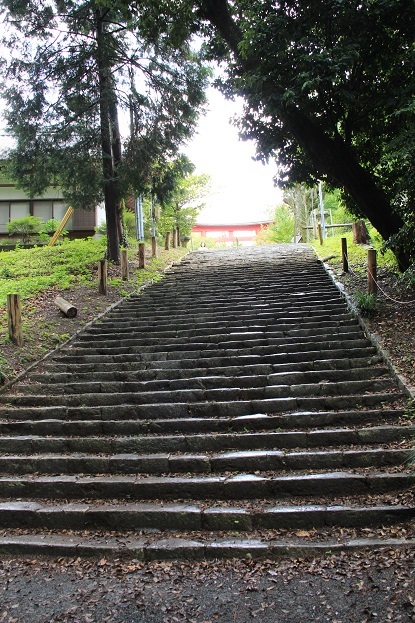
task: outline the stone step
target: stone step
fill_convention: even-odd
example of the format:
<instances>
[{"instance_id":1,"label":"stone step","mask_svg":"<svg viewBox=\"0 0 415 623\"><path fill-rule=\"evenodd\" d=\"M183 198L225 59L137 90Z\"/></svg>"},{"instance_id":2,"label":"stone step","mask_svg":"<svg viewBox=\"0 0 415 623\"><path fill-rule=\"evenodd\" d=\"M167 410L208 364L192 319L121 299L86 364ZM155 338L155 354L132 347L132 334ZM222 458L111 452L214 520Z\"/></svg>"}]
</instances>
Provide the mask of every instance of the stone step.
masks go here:
<instances>
[{"instance_id":1,"label":"stone step","mask_svg":"<svg viewBox=\"0 0 415 623\"><path fill-rule=\"evenodd\" d=\"M347 358L274 364L268 363L253 365L249 365L197 368L163 368L143 369L143 366L132 364L119 372L118 368L114 372L112 364L107 364L110 369L106 370L105 364L102 371L89 371L89 367L85 364L80 371L79 366L72 372L66 372L31 374L31 380L34 386L38 383L50 385L55 384L107 382L133 382L138 379L143 382L164 380L193 379L197 377L207 377L214 376L227 377L250 376L254 375L259 376L274 374L285 374L303 372L326 371L356 371L367 367L376 368L382 364L384 360L379 356L374 356L351 359ZM57 367L53 364L48 369L53 370ZM19 390L23 392L23 386L19 385ZM25 385L26 389L32 385ZM31 388L24 391L32 391Z\"/></svg>"},{"instance_id":2,"label":"stone step","mask_svg":"<svg viewBox=\"0 0 415 623\"><path fill-rule=\"evenodd\" d=\"M415 485L415 473L360 471L355 468L353 472L339 471L310 474L278 476L258 476L251 474L196 476L141 476L136 475L84 476L76 474L72 475L46 475L0 476L0 498L25 499L41 498L81 500L87 499L134 500L198 500L205 499L224 500L275 499L299 497L337 498L350 495L370 495L407 490Z\"/></svg>"},{"instance_id":3,"label":"stone step","mask_svg":"<svg viewBox=\"0 0 415 623\"><path fill-rule=\"evenodd\" d=\"M316 382L297 384L289 384L269 385L257 387L217 387L205 389L187 389L155 390L147 392L132 388L129 392L87 393L59 395L50 395L32 394L9 396L0 396L0 404L6 404L16 406L57 406L80 407L84 405L91 406L138 405L158 403L162 404L169 403L224 402L258 400L264 400L276 398L294 398L344 396L351 394L371 392L375 393L396 390L396 382L391 378L370 379L331 382L324 379L320 382ZM270 382L274 382L278 379L269 378Z\"/></svg>"},{"instance_id":4,"label":"stone step","mask_svg":"<svg viewBox=\"0 0 415 623\"><path fill-rule=\"evenodd\" d=\"M257 319L275 319L279 317L283 319L304 318L311 318L324 313L330 315L338 315L345 312L344 302L339 298L337 301L319 303L315 302L307 306L303 305L293 306L290 302L269 304L261 306L254 306L248 303L245 308L207 308L196 313L178 308L170 309L164 307L157 311L158 324L170 324L178 322L199 323L214 319L215 321L226 320L253 322ZM145 326L146 322L151 326L155 326L154 321L156 314L155 310L141 309L127 309L123 306L122 310L115 311L119 308L115 308L109 318L111 320L120 321L125 320L129 321L136 316L140 318L140 322Z\"/></svg>"},{"instance_id":5,"label":"stone step","mask_svg":"<svg viewBox=\"0 0 415 623\"><path fill-rule=\"evenodd\" d=\"M172 302L159 300L158 304L145 296L136 301L127 298L123 306L114 307L109 316L116 320L125 317L133 317L137 316L144 321L150 319L157 315L161 320L169 318L175 319L183 317L187 313L195 318L212 315L216 317L227 316L233 309L235 318L241 315L273 311L277 313L285 311L306 313L315 309L319 309L327 311L331 309L340 310L345 305L339 292L332 291L327 293L321 293L317 296L304 296L303 299L289 294L278 295L274 294L253 298L243 294L225 299L212 293L211 300L205 300L201 302L181 301L177 298ZM219 291L223 292L224 283Z\"/></svg>"},{"instance_id":6,"label":"stone step","mask_svg":"<svg viewBox=\"0 0 415 623\"><path fill-rule=\"evenodd\" d=\"M80 556L111 557L128 556L135 560L146 562L161 560L189 560L193 561L237 558L246 559L263 559L272 560L283 556L295 558L337 553L364 552L370 549L377 550L384 547L391 551L415 548L415 539L378 537L340 540L335 538L305 542L298 539L283 539L270 537L270 539L224 537L207 541L200 538L200 533L185 535L181 538L173 537L158 538L146 536L140 538L116 536L104 536L94 533L86 535L84 530L81 535L67 534L60 532L56 534L11 534L0 537L0 552L6 556L30 556L51 555L55 557L67 557L76 558Z\"/></svg>"},{"instance_id":7,"label":"stone step","mask_svg":"<svg viewBox=\"0 0 415 623\"><path fill-rule=\"evenodd\" d=\"M254 530L286 529L316 528L329 526L344 527L379 527L413 519L415 515L415 507L403 505L350 506L346 505L312 505L296 506L270 505L250 512L245 506L231 505L187 504L121 503L117 504L103 503L78 503L62 504L59 499L48 503L34 501L28 502L0 502L0 529L11 529L22 528L54 530L58 527L63 530L97 530L102 529L134 532L143 530L180 531L229 531L248 532Z\"/></svg>"},{"instance_id":8,"label":"stone step","mask_svg":"<svg viewBox=\"0 0 415 623\"><path fill-rule=\"evenodd\" d=\"M110 455L77 453L72 450L70 454L0 455L0 474L27 474L31 473L42 474L145 474L152 475L173 474L220 474L224 472L241 472L248 469L254 473L263 472L304 471L364 468L399 466L409 461L412 450L399 448L365 448L364 449L320 450L312 451L270 450L253 450L231 451L222 453L200 454L182 453L178 454L162 453L161 450L156 454L127 453Z\"/></svg>"},{"instance_id":9,"label":"stone step","mask_svg":"<svg viewBox=\"0 0 415 623\"><path fill-rule=\"evenodd\" d=\"M140 435L144 444L147 435L155 434L162 444L162 438L169 434L181 435L184 441L187 435L208 434L213 443L222 443L219 439L226 439L226 433L237 432L239 437L250 431L270 431L277 436L274 431L279 429L283 432L293 428L293 436L298 432L305 435L309 430L327 427L363 426L370 424L374 431L385 428L385 442L389 436L387 421L393 430L398 430L405 413L404 409L388 409L383 406L378 410L366 409L362 411L357 410L349 411L302 412L284 413L277 415L256 414L233 417L193 418L141 420L137 419L113 420L109 419L89 420L74 419L66 421L61 419L17 420L0 420L0 434L8 440L10 435L28 436L33 435L51 436L62 435L69 436L68 444L71 437L102 435L114 437L118 435ZM402 438L406 438L405 430L410 426L403 426ZM356 434L360 435L360 430L367 430L356 428ZM373 437L369 443L374 443Z\"/></svg>"},{"instance_id":10,"label":"stone step","mask_svg":"<svg viewBox=\"0 0 415 623\"><path fill-rule=\"evenodd\" d=\"M304 330L321 329L322 325L330 329L338 329L344 327L358 327L356 321L351 316L336 320L319 320L311 322L300 322L294 321L290 323L282 322L256 323L248 325L241 323L237 325L234 323L229 323L227 328L221 323L217 324L216 335L220 332L225 333L236 332L241 333L255 331L263 332L276 331L286 332L296 330L300 328ZM114 326L110 326L97 324L87 329L84 333L79 336L80 340L86 339L90 340L92 336L102 339L106 336L112 337L116 332L118 336L128 335L134 330L139 336L153 333L148 327L143 329L139 322L131 322L127 324L129 325L121 327L116 331ZM200 336L212 334L212 327L203 324L196 327L192 326L188 326L172 329L171 327L164 330L158 330L157 335L161 338L188 336Z\"/></svg>"},{"instance_id":11,"label":"stone step","mask_svg":"<svg viewBox=\"0 0 415 623\"><path fill-rule=\"evenodd\" d=\"M266 375L261 374L232 376L226 374L220 375L206 375L198 377L172 379L168 376L159 380L133 381L119 381L115 379L111 381L87 382L71 382L59 384L32 384L16 386L16 390L23 394L61 395L74 394L149 392L198 389L202 390L220 388L251 388L266 387L270 385L291 385L345 381L360 381L380 378L389 375L389 370L385 367L380 366L368 368L358 368L350 370L331 370L271 373Z\"/></svg>"},{"instance_id":12,"label":"stone step","mask_svg":"<svg viewBox=\"0 0 415 623\"><path fill-rule=\"evenodd\" d=\"M110 454L133 453L177 453L212 452L236 450L274 450L341 446L380 445L403 442L415 436L415 425L382 425L357 428L342 428L303 430L252 432L226 432L219 434L212 433L206 434L192 432L183 435L183 431L168 435L164 434L154 435L149 434L138 436L108 436L103 431L92 433L88 436L44 436L31 434L8 436L3 433L3 427L0 426L0 452L7 454L68 453L101 453ZM107 423L107 430L112 429L111 423Z\"/></svg>"},{"instance_id":13,"label":"stone step","mask_svg":"<svg viewBox=\"0 0 415 623\"><path fill-rule=\"evenodd\" d=\"M293 340L280 343L276 341L269 345L253 345L242 347L230 342L220 344L215 348L208 348L203 344L192 344L184 349L175 349L167 350L161 345L147 350L139 347L82 349L76 348L61 351L60 356L65 355L65 363L87 363L97 361L112 361L116 362L128 360L139 361L158 361L172 359L214 359L226 356L232 360L237 357L241 357L274 355L277 348L280 353L295 353L295 360L303 360L303 353L314 352L320 353L316 356L321 359L331 348L334 352L333 356L338 357L340 348L340 356L348 354L352 357L359 354L358 350L365 349L366 353L371 352L369 339L349 339L337 340L333 337L332 341L320 340L324 345L324 351L316 351L317 343L312 340L297 342Z\"/></svg>"},{"instance_id":14,"label":"stone step","mask_svg":"<svg viewBox=\"0 0 415 623\"><path fill-rule=\"evenodd\" d=\"M101 420L143 418L150 420L154 420L187 417L226 417L247 416L259 413L266 413L270 414L305 410L318 411L330 409L337 410L354 409L358 407L363 410L372 407L382 407L407 399L405 392L385 392L381 393L356 394L316 397L280 398L257 400L233 400L232 402L208 401L188 403L189 402L134 404L126 404L95 406L88 406L84 403L78 406L34 406L30 407L18 406L8 406L0 407L0 419L39 420L54 418L65 420L91 420L96 419ZM9 397L12 401L16 397Z\"/></svg>"},{"instance_id":15,"label":"stone step","mask_svg":"<svg viewBox=\"0 0 415 623\"><path fill-rule=\"evenodd\" d=\"M230 354L216 351L216 356L207 357L204 353L192 353L187 357L183 357L183 351L178 354L167 359L167 353L157 353L152 359L148 356L128 354L103 357L91 355L80 357L66 356L58 359L58 355L43 367L48 370L72 372L70 371L125 370L182 369L186 370L193 369L253 365L261 364L284 365L295 363L308 363L349 358L351 360L378 356L376 349L372 346L368 346L364 340L359 347L355 346L352 351L348 348L325 348L321 350L307 350L275 353L274 349L268 349L261 354L257 352L240 354L236 351ZM198 358L194 357L199 354Z\"/></svg>"},{"instance_id":16,"label":"stone step","mask_svg":"<svg viewBox=\"0 0 415 623\"><path fill-rule=\"evenodd\" d=\"M325 339L328 335L332 339L334 335L344 336L349 335L356 339L364 334L357 323L353 325L348 325L314 328L291 329L286 331L278 330L261 330L251 327L247 327L243 330L233 330L229 332L218 332L213 335L206 331L202 333L194 331L182 335L172 332L163 336L157 333L155 337L142 336L138 333L134 339L123 333L85 335L79 336L74 344L82 347L89 346L113 345L114 343L120 346L140 345L144 346L164 345L171 344L178 345L198 342L209 344L238 339L269 340L289 338L298 339L309 337L317 340L321 337Z\"/></svg>"},{"instance_id":17,"label":"stone step","mask_svg":"<svg viewBox=\"0 0 415 623\"><path fill-rule=\"evenodd\" d=\"M215 320L214 316L198 321L193 317L191 324L185 317L182 321L175 320L174 331L205 330L215 332L226 329L237 329L242 326L254 327L273 327L273 326L290 328L312 325L321 325L333 323L355 323L354 317L343 307L340 313L328 313L324 310L316 310L316 313L310 313L304 316L300 312L293 314L282 313L278 314L271 314L264 317L251 316L236 319L231 315L227 320L221 319ZM152 322L143 322L140 317L133 319L129 316L125 320L116 321L108 315L87 330L85 334L91 334L104 332L137 331L144 334L156 330L158 334L172 331L172 323L168 320L161 322L153 317Z\"/></svg>"}]
</instances>

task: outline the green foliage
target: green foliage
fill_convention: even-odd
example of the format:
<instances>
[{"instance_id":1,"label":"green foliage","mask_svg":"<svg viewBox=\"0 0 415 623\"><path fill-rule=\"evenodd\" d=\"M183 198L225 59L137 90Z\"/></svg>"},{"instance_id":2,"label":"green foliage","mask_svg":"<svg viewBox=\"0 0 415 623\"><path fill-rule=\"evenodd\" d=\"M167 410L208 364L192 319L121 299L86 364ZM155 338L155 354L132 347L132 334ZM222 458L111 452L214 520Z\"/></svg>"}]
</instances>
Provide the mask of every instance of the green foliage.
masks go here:
<instances>
[{"instance_id":1,"label":"green foliage","mask_svg":"<svg viewBox=\"0 0 415 623\"><path fill-rule=\"evenodd\" d=\"M49 219L49 220L42 224L41 226L40 233L43 234L47 234L48 236L52 236L56 231L60 225L60 221L57 219ZM60 235L61 236L67 236L68 234L68 230L64 229L63 229Z\"/></svg>"},{"instance_id":2,"label":"green foliage","mask_svg":"<svg viewBox=\"0 0 415 623\"><path fill-rule=\"evenodd\" d=\"M61 288L68 288L74 283L81 283L89 280L94 266L98 260L102 259L105 250L101 241L95 240L85 240L79 239L71 241L64 241L61 245L53 247L39 247L31 249L19 249L7 252L0 252L0 262L2 269L0 276L0 306L6 305L6 295L18 292L24 300L47 288L57 285ZM3 276L6 274L13 274L13 279Z\"/></svg>"},{"instance_id":3,"label":"green foliage","mask_svg":"<svg viewBox=\"0 0 415 623\"><path fill-rule=\"evenodd\" d=\"M356 306L363 316L367 317L371 317L375 316L379 309L379 303L378 299L374 294L370 294L362 292L356 292L354 295L354 299Z\"/></svg>"},{"instance_id":4,"label":"green foliage","mask_svg":"<svg viewBox=\"0 0 415 623\"><path fill-rule=\"evenodd\" d=\"M294 233L294 216L292 210L285 204L276 207L274 215L273 222L267 228L263 228L256 238L256 244L281 243L286 243L292 240Z\"/></svg>"},{"instance_id":5,"label":"green foliage","mask_svg":"<svg viewBox=\"0 0 415 623\"><path fill-rule=\"evenodd\" d=\"M202 64L201 57L189 45L190 32L180 37L167 35L149 27L144 9L111 3L107 7L91 1L56 0L49 3L26 3L2 0L3 16L7 26L4 42L12 52L4 54L2 95L5 100L8 130L15 140L15 146L8 153L9 174L30 196L41 195L51 184L58 183L68 204L91 210L104 199L108 226L108 257L116 262L119 258L120 199L129 192L148 190L153 163L166 162L176 155L180 145L192 136L198 116L205 103L204 91L209 73ZM131 128L127 139L121 136L119 118L120 110L131 113Z\"/></svg>"},{"instance_id":6,"label":"green foliage","mask_svg":"<svg viewBox=\"0 0 415 623\"><path fill-rule=\"evenodd\" d=\"M23 244L29 243L33 237L37 235L40 231L42 227L42 220L33 216L29 215L18 219L12 219L6 224L6 228L10 236L20 236Z\"/></svg>"},{"instance_id":7,"label":"green foliage","mask_svg":"<svg viewBox=\"0 0 415 623\"><path fill-rule=\"evenodd\" d=\"M128 237L135 237L136 235L136 228L135 215L132 211L124 210L122 215L123 223L126 233Z\"/></svg>"},{"instance_id":8,"label":"green foliage","mask_svg":"<svg viewBox=\"0 0 415 623\"><path fill-rule=\"evenodd\" d=\"M135 237L136 233L135 214L128 210L123 210L122 217L123 224L125 232L128 237ZM96 233L101 235L106 236L107 232L107 226L105 221L102 221L99 225L95 227Z\"/></svg>"},{"instance_id":9,"label":"green foliage","mask_svg":"<svg viewBox=\"0 0 415 623\"><path fill-rule=\"evenodd\" d=\"M206 237L202 237L202 235L197 233L196 234L192 233L191 237L190 246L191 250L196 250L200 248L202 243L204 243L206 249L214 249L225 248L225 243L223 242L218 243L214 239Z\"/></svg>"},{"instance_id":10,"label":"green foliage","mask_svg":"<svg viewBox=\"0 0 415 623\"><path fill-rule=\"evenodd\" d=\"M323 246L315 239L311 244L320 256L335 255L333 262L338 262L341 255L341 237L346 238L349 263L364 266L366 273L367 259L367 248L361 245L357 245L353 243L353 236L351 231L348 232L338 233L333 236L329 236L324 239ZM377 258L378 269L384 267L394 271L398 270L396 259L392 252L389 250L382 251L384 246L383 241L377 232L372 228L368 228L373 242L373 247L378 251ZM361 270L356 265L352 270L357 271Z\"/></svg>"},{"instance_id":11,"label":"green foliage","mask_svg":"<svg viewBox=\"0 0 415 623\"><path fill-rule=\"evenodd\" d=\"M147 213L150 217L150 222L146 222L148 230L151 226L152 215L156 218L158 232L164 237L168 231L175 229L179 231L181 237L190 236L192 228L196 222L197 217L200 211L204 206L202 199L208 192L210 179L207 174L197 175L193 174L195 166L187 157L182 154L175 159L163 166L156 167L153 172L152 192L153 196L152 201L147 201ZM162 209L157 211L157 202Z\"/></svg>"}]
</instances>

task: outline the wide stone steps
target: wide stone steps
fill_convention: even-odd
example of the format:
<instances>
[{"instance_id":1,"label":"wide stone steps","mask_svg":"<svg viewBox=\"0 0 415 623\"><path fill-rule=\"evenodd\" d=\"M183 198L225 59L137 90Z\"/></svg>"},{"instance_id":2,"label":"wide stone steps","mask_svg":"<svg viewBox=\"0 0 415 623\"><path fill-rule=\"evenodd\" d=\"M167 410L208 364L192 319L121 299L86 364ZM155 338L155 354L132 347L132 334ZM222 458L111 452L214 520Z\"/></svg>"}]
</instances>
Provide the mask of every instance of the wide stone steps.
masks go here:
<instances>
[{"instance_id":1,"label":"wide stone steps","mask_svg":"<svg viewBox=\"0 0 415 623\"><path fill-rule=\"evenodd\" d=\"M62 419L16 420L0 420L0 434L6 436L12 434L18 436L24 434L29 444L30 435L64 435L69 437L68 443L71 443L70 439L77 436L114 435L140 436L135 443L148 443L149 435L156 434L154 443L163 442L163 433L173 433L181 435L182 440L186 440L188 435L192 436L192 443L196 443L201 434L205 433L214 438L214 443L219 444L221 439L227 444L227 434L238 433L238 437L243 439L243 435L249 431L260 432L293 429L295 436L299 431L308 434L308 430L326 427L336 427L333 431L334 437L343 431L342 427L371 424L371 428L381 428L389 423L400 432L405 413L404 409L387 409L384 405L378 410L366 409L362 411L357 410L341 411L298 412L284 413L276 415L259 414L231 417L178 418L146 420L130 419L123 420L99 419L94 420L82 419L73 419L66 421ZM391 434L385 431L385 443ZM351 429L359 435L359 429ZM13 415L21 414L20 410ZM402 438L406 437L402 430ZM220 436L214 435L220 432Z\"/></svg>"},{"instance_id":2,"label":"wide stone steps","mask_svg":"<svg viewBox=\"0 0 415 623\"><path fill-rule=\"evenodd\" d=\"M147 337L127 338L124 334L114 333L109 338L107 334L96 334L92 336L80 336L77 348L94 347L101 341L112 347L115 343L119 346L132 346L149 347L157 346L163 337L164 346L171 345L178 347L192 343L201 343L207 346L214 344L233 341L247 340L268 343L274 340L283 340L288 338L297 339L308 337L325 339L331 338L338 333L342 336L349 336L353 339L361 337L362 332L356 331L356 326L341 325L340 329L339 326L308 329L293 329L285 331L257 330L254 326L243 331L236 329L230 332L212 334L207 331L203 334L192 332L182 335L174 335L172 331L168 336L161 336L158 332L157 337Z\"/></svg>"},{"instance_id":3,"label":"wide stone steps","mask_svg":"<svg viewBox=\"0 0 415 623\"><path fill-rule=\"evenodd\" d=\"M203 500L207 499L222 500L263 500L300 497L308 499L360 495L374 495L400 491L413 487L415 483L414 473L394 472L367 472L366 468L360 471L356 468L352 472L344 471L333 471L310 474L268 476L241 473L234 475L161 476L117 475L112 474L88 476L75 474L47 475L0 476L0 498L26 499L47 498L74 500L96 499L117 500Z\"/></svg>"},{"instance_id":4,"label":"wide stone steps","mask_svg":"<svg viewBox=\"0 0 415 623\"><path fill-rule=\"evenodd\" d=\"M208 456L204 454L187 454L182 452L178 455L166 453L150 454L124 453L105 456L102 452L98 455L73 452L69 455L60 454L42 454L19 456L7 454L0 457L0 474L54 474L64 472L68 474L143 474L147 475L192 473L201 474L228 472L241 472L248 470L256 473L267 471L277 472L287 470L294 471L332 469L348 469L366 467L382 467L400 465L409 461L412 450L397 448L380 449L363 448L365 449L305 451L297 452L289 450L254 450L232 451L218 454L212 453ZM176 489L176 497L181 498L181 488L179 483Z\"/></svg>"},{"instance_id":5,"label":"wide stone steps","mask_svg":"<svg viewBox=\"0 0 415 623\"><path fill-rule=\"evenodd\" d=\"M235 333L240 334L255 332L259 334L274 330L278 331L282 336L292 331L304 330L302 331L322 330L322 323L324 324L324 328L337 330L342 327L348 327L353 328L356 332L356 326L355 321L350 317L342 319L332 320L323 319L311 322L307 322L299 323L295 321L291 323L282 324L280 323L258 323L257 321L248 326L242 324L228 323L228 327L224 327L221 323L215 325L215 334L221 333L227 335ZM79 335L79 342L85 341L106 339L113 340L121 337L130 335L132 330L136 331L138 336L142 335L144 336L152 331L148 327L144 327L138 322L131 322L128 325L119 327L115 330L115 326L105 324L89 328L84 334ZM158 339L177 338L184 336L193 337L212 336L212 326L208 326L204 323L197 328L193 326L190 328L185 325L181 328L177 328L173 329L169 328L161 331L159 326L157 332Z\"/></svg>"},{"instance_id":6,"label":"wide stone steps","mask_svg":"<svg viewBox=\"0 0 415 623\"><path fill-rule=\"evenodd\" d=\"M363 546L363 541L350 541L351 530L378 530L369 545L378 546L387 525L403 538L387 541L389 548L410 544L415 515L412 493L415 475L408 464L415 427L406 416L406 393L352 315L336 287L307 247L297 245L194 253L167 273L165 279L117 306L5 395L0 395L0 552L92 553L127 552L141 559L228 556L267 556L300 551L295 529L315 534L307 549L337 548L332 537L340 526L346 535L338 545L347 548Z\"/></svg>"},{"instance_id":7,"label":"wide stone steps","mask_svg":"<svg viewBox=\"0 0 415 623\"><path fill-rule=\"evenodd\" d=\"M217 400L197 402L169 402L163 403L157 402L140 404L123 402L114 405L110 404L112 394L106 396L109 404L90 406L85 403L70 406L62 405L19 406L20 397L15 397L11 399L16 401L13 406L0 408L0 419L41 419L50 418L73 419L131 419L132 417L150 419L186 417L202 417L247 416L262 412L279 413L302 410L349 409L358 406L363 409L376 406L381 407L406 398L404 393L383 392L377 393L339 395L318 397L278 398L259 399L224 401ZM223 397L219 389L216 394Z\"/></svg>"},{"instance_id":8,"label":"wide stone steps","mask_svg":"<svg viewBox=\"0 0 415 623\"><path fill-rule=\"evenodd\" d=\"M226 367L234 365L252 365L260 363L275 365L294 363L312 362L331 359L344 359L351 355L353 359L377 355L376 349L364 341L351 352L350 348L327 348L326 343L323 350L315 350L318 346L314 345L314 349L298 351L294 349L276 353L274 349L263 349L261 353L257 348L252 352L231 351L233 352L214 351L215 355L210 351L170 353L158 353L153 357L143 353L104 356L96 355L74 356L68 355L63 359L47 366L48 369L63 371L75 371L104 369L102 370L114 369L114 362L117 370L134 369L182 369Z\"/></svg>"},{"instance_id":9,"label":"wide stone steps","mask_svg":"<svg viewBox=\"0 0 415 623\"><path fill-rule=\"evenodd\" d=\"M321 383L375 379L381 377L385 377L390 373L385 366L341 370L306 371L248 375L236 375L231 378L225 374L206 374L202 376L185 377L174 379L167 375L157 380L130 381L121 379L95 382L58 383L42 386L42 391L46 394L81 394L123 392L127 394L131 392L153 392L165 390L189 390L193 389L206 390L212 388L254 388L281 385L317 384ZM15 388L23 394L36 394L39 390L39 385L33 384Z\"/></svg>"},{"instance_id":10,"label":"wide stone steps","mask_svg":"<svg viewBox=\"0 0 415 623\"><path fill-rule=\"evenodd\" d=\"M302 506L273 504L251 511L246 508L230 505L188 504L167 503L162 506L150 503L122 503L116 505L99 501L92 503L62 503L59 499L48 504L41 502L0 502L0 528L64 529L69 530L99 529L133 531L148 531L150 525L152 530L174 531L229 531L248 532L256 530L308 528L311 524L314 528L332 526L383 526L413 519L415 515L415 508L403 505L388 506L379 504L369 507L358 505L333 506L319 505Z\"/></svg>"},{"instance_id":11,"label":"wide stone steps","mask_svg":"<svg viewBox=\"0 0 415 623\"><path fill-rule=\"evenodd\" d=\"M138 364L124 365L122 370L113 371L113 366L109 364L103 364L101 372L96 365L92 372L87 365L77 366L73 372L53 372L59 364L45 366L52 372L30 375L34 385L20 385L16 386L21 393L38 391L38 383L43 385L44 392L53 384L59 384L62 388L71 383L120 382L134 382L138 379L144 383L149 381L190 380L202 377L226 377L237 378L241 376L265 376L273 374L295 374L299 372L334 371L339 374L343 371L355 371L359 368L363 370L368 367L378 369L383 360L378 356L362 357L297 362L276 364L262 363L264 364L197 368L160 368L144 369L143 365Z\"/></svg>"},{"instance_id":12,"label":"wide stone steps","mask_svg":"<svg viewBox=\"0 0 415 623\"><path fill-rule=\"evenodd\" d=\"M335 324L350 324L351 321L355 323L352 316L343 308L343 313L333 314L327 314L322 310L305 317L299 312L288 319L289 311L281 311L278 318L274 313L261 319L257 315L249 318L249 326L239 317L231 317L227 320L216 321L213 314L206 320L197 322L194 318L190 324L185 315L182 321L175 320L174 329L168 320L163 323L154 321L145 323L139 318L132 320L129 314L123 322L116 322L112 320L102 320L86 330L85 335L91 335L105 333L137 331L141 334L150 333L157 328L157 335L163 336L165 332L169 334L192 333L219 331L227 330L230 332L236 329L249 330L257 327L262 329L273 328L278 328L282 331L297 327L331 326Z\"/></svg>"},{"instance_id":13,"label":"wide stone steps","mask_svg":"<svg viewBox=\"0 0 415 623\"><path fill-rule=\"evenodd\" d=\"M406 440L412 440L415 434L415 426L382 425L363 428L346 428L302 430L227 433L222 432L220 435L208 434L143 435L139 437L129 436L122 437L94 436L81 437L69 436L58 437L37 435L7 436L2 432L0 439L0 452L5 453L74 453L143 453L166 452L172 453L201 452L216 452L220 450L280 449L311 448L330 446L360 445L400 443ZM112 430L113 422L106 424Z\"/></svg>"}]
</instances>

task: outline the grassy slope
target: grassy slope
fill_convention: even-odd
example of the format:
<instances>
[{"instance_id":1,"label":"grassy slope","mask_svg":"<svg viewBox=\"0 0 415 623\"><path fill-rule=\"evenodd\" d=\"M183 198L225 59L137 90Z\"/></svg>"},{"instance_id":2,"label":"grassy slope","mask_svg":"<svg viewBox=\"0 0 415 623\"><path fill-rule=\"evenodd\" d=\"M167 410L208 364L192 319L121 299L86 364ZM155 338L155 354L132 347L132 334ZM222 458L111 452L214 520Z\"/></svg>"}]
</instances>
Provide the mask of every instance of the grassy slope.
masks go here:
<instances>
[{"instance_id":1,"label":"grassy slope","mask_svg":"<svg viewBox=\"0 0 415 623\"><path fill-rule=\"evenodd\" d=\"M158 258L151 258L147 248L145 269L138 269L137 245L133 243L129 249L130 278L128 282L121 280L119 266L109 266L108 285L108 297L98 295L97 262L104 256L105 244L103 240L69 240L56 247L43 247L5 252L0 252L0 374L10 379L64 341L119 299L137 291L140 286L154 279L161 278L164 269L174 261L178 261L187 251L181 248L168 251L159 250ZM7 295L16 293L21 295L24 345L20 348L11 343L8 337L7 314ZM53 303L57 295L63 296L78 308L78 316L74 319L66 319Z\"/></svg>"}]
</instances>

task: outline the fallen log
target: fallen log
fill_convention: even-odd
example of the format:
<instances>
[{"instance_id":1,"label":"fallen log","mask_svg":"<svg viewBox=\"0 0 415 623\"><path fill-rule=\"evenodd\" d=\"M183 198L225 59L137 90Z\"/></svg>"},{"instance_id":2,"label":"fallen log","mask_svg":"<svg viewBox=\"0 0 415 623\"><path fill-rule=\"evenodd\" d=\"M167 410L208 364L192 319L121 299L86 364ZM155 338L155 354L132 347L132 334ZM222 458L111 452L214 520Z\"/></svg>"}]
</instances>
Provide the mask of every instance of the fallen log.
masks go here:
<instances>
[{"instance_id":1,"label":"fallen log","mask_svg":"<svg viewBox=\"0 0 415 623\"><path fill-rule=\"evenodd\" d=\"M55 303L65 316L69 318L73 318L76 317L77 313L77 308L61 297L57 296L55 300Z\"/></svg>"}]
</instances>

